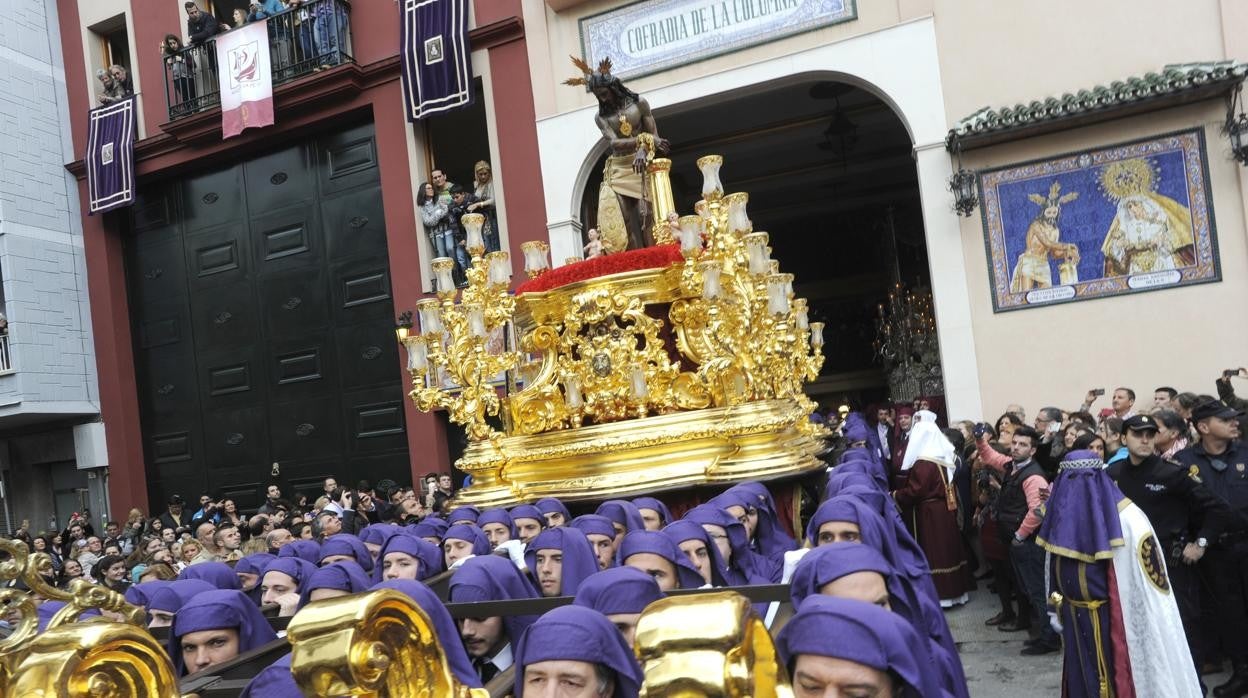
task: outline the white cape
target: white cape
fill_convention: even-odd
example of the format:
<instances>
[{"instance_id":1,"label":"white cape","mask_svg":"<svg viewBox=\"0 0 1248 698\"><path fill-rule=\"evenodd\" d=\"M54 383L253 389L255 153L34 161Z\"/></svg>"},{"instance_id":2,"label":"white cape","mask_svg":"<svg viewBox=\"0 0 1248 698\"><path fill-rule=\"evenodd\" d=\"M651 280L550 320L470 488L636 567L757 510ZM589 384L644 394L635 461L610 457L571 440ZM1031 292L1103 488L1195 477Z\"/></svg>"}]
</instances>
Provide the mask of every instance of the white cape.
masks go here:
<instances>
[{"instance_id":1,"label":"white cape","mask_svg":"<svg viewBox=\"0 0 1248 698\"><path fill-rule=\"evenodd\" d=\"M1174 594L1169 585L1167 571L1163 587L1153 580L1157 575L1157 568L1165 569L1165 551L1160 550L1157 539L1145 514L1134 504L1124 498L1120 516L1124 545L1114 548L1113 564L1123 619L1135 692L1138 697L1163 696L1170 698L1202 698L1198 679L1186 640ZM1148 551L1151 544L1153 555L1141 554L1141 550ZM1155 572L1149 575L1148 565Z\"/></svg>"}]
</instances>

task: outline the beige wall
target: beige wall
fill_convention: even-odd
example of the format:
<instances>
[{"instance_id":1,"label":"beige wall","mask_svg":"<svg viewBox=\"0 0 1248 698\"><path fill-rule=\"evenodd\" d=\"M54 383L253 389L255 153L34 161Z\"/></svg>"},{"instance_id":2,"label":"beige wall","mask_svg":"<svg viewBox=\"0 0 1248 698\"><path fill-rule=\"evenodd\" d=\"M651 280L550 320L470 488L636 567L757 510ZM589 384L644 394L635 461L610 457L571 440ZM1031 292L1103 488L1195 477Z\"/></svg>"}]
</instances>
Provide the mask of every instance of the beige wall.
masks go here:
<instances>
[{"instance_id":1,"label":"beige wall","mask_svg":"<svg viewBox=\"0 0 1248 698\"><path fill-rule=\"evenodd\" d=\"M1214 393L1213 381L1224 367L1248 365L1248 260L1241 182L1244 169L1229 157L1227 141L1219 132L1225 110L1217 100L968 153L966 167L994 167L1204 125L1222 282L993 314L984 238L979 212L962 223L963 254L966 261L984 410L990 415L999 414L1011 401L1023 403L1031 416L1042 405L1075 408L1090 387L1132 387L1142 400L1162 384L1199 393ZM1096 407L1108 407L1107 397Z\"/></svg>"}]
</instances>

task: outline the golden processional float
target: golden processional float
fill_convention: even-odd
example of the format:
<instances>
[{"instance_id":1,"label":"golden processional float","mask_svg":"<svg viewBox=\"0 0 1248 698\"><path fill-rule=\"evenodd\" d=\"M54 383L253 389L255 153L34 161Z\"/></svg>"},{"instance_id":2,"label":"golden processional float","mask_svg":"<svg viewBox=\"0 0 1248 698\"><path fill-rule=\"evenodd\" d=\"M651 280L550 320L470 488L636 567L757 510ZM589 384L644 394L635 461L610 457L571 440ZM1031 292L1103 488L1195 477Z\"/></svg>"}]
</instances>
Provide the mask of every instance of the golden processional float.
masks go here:
<instances>
[{"instance_id":1,"label":"golden processional float","mask_svg":"<svg viewBox=\"0 0 1248 698\"><path fill-rule=\"evenodd\" d=\"M571 263L552 271L544 241L523 244L528 282L510 292L511 267L507 252L484 253L481 215L463 217L472 263L466 289L454 288L451 259L434 260L439 293L417 304L418 327L405 321L397 333L407 352L413 399L422 411L443 408L466 429L471 444L456 465L474 478L456 501L489 507L554 495L571 501L754 479L773 480L819 468L827 431L807 419L814 406L801 389L822 367L822 324L808 321L806 301L794 298L792 280L770 257L767 233L752 231L745 193L722 194L718 155L699 159L705 183L695 212L671 224L670 160L652 158L648 165L654 247ZM509 695L509 685L474 690L456 682L427 614L412 599L389 589L311 602L291 618L284 637L253 655L233 684L202 675L176 676L165 645L144 628L146 613L114 591L76 579L66 591L50 586L52 559L15 540L0 540L0 598L13 631L0 642L0 696L109 698L235 695L260 667L290 652L292 676L306 696L477 697ZM731 590L671 597L652 604L638 622L635 650L645 674L642 696L785 697L793 695L770 634L746 597ZM65 604L37 634L36 606L47 600ZM87 609L101 610L102 617L82 618Z\"/></svg>"},{"instance_id":2,"label":"golden processional float","mask_svg":"<svg viewBox=\"0 0 1248 698\"><path fill-rule=\"evenodd\" d=\"M710 155L697 160L705 182L694 213L668 222L674 207L669 178L671 160L652 157L647 167L654 246L575 262L551 270L545 241L524 242L524 269L530 279L511 292L511 262L506 251L485 253L481 214L465 214L466 245L472 261L462 291L452 282L453 259L433 260L437 297L420 300L415 313L402 316L397 333L406 350L412 385L410 396L421 411L445 409L451 420L464 426L470 443L455 467L471 475L471 485L458 493L454 503L497 507L552 496L567 500L599 499L747 480L773 480L820 468L827 430L808 421L815 404L803 393L803 383L816 378L822 365L823 323L809 322L806 299L794 298L792 274L782 273L770 254L767 232L755 232L747 215L748 193L724 194L719 175L722 157Z\"/></svg>"}]
</instances>

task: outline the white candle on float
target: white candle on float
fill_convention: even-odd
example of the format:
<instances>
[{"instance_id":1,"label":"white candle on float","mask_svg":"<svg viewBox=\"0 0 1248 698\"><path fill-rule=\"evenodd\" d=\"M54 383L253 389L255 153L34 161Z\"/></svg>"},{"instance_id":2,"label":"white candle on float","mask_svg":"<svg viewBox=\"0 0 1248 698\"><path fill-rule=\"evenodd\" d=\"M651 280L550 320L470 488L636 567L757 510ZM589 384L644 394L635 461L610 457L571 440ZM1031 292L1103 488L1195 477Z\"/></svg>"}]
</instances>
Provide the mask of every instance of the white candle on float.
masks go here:
<instances>
[{"instance_id":1,"label":"white candle on float","mask_svg":"<svg viewBox=\"0 0 1248 698\"><path fill-rule=\"evenodd\" d=\"M477 255L481 254L485 247L482 232L485 218L482 214L474 213L470 213L462 216L461 223L465 231L465 241L466 247L470 254Z\"/></svg>"},{"instance_id":2,"label":"white candle on float","mask_svg":"<svg viewBox=\"0 0 1248 698\"><path fill-rule=\"evenodd\" d=\"M534 240L524 242L521 246L525 259L525 272L532 277L549 268L549 263L547 259L547 252L550 246L544 241Z\"/></svg>"},{"instance_id":3,"label":"white candle on float","mask_svg":"<svg viewBox=\"0 0 1248 698\"><path fill-rule=\"evenodd\" d=\"M804 332L809 328L807 299L795 299L792 303L792 308L795 320L796 328L800 331Z\"/></svg>"},{"instance_id":4,"label":"white candle on float","mask_svg":"<svg viewBox=\"0 0 1248 698\"><path fill-rule=\"evenodd\" d=\"M736 235L740 235L750 232L752 228L752 223L749 219L747 214L748 194L743 192L736 192L725 197L727 204L727 218L728 230Z\"/></svg>"},{"instance_id":5,"label":"white candle on float","mask_svg":"<svg viewBox=\"0 0 1248 698\"><path fill-rule=\"evenodd\" d=\"M486 334L486 328L483 308L478 304L469 304L464 306L464 310L469 332L471 336L479 338L484 338Z\"/></svg>"},{"instance_id":6,"label":"white candle on float","mask_svg":"<svg viewBox=\"0 0 1248 698\"><path fill-rule=\"evenodd\" d=\"M573 410L577 410L581 407L583 400L582 398L580 378L574 374L568 373L563 376L563 382L565 393L565 402L568 408Z\"/></svg>"},{"instance_id":7,"label":"white candle on float","mask_svg":"<svg viewBox=\"0 0 1248 698\"><path fill-rule=\"evenodd\" d=\"M791 276L786 274L771 274L767 278L768 312L774 315L784 315L788 313L790 306L788 297L785 291L786 276Z\"/></svg>"},{"instance_id":8,"label":"white candle on float","mask_svg":"<svg viewBox=\"0 0 1248 698\"><path fill-rule=\"evenodd\" d=\"M721 293L721 276L722 270L719 263L715 261L709 261L702 263L699 267L703 277L703 284L702 295L705 300L714 300L718 299Z\"/></svg>"},{"instance_id":9,"label":"white candle on float","mask_svg":"<svg viewBox=\"0 0 1248 698\"><path fill-rule=\"evenodd\" d=\"M702 197L709 200L722 196L723 186L720 180L719 172L723 162L722 156L716 155L707 155L697 160L697 165L703 176Z\"/></svg>"},{"instance_id":10,"label":"white candle on float","mask_svg":"<svg viewBox=\"0 0 1248 698\"><path fill-rule=\"evenodd\" d=\"M644 400L648 394L648 386L644 369L641 367L634 367L631 371L631 384L633 397L638 400Z\"/></svg>"},{"instance_id":11,"label":"white candle on float","mask_svg":"<svg viewBox=\"0 0 1248 698\"><path fill-rule=\"evenodd\" d=\"M810 341L812 348L819 350L824 344L824 336L823 338L824 323L821 322L809 323L811 335Z\"/></svg>"},{"instance_id":12,"label":"white candle on float","mask_svg":"<svg viewBox=\"0 0 1248 698\"><path fill-rule=\"evenodd\" d=\"M682 254L687 258L695 255L702 248L702 238L703 222L700 216L684 216L679 219L679 241Z\"/></svg>"},{"instance_id":13,"label":"white candle on float","mask_svg":"<svg viewBox=\"0 0 1248 698\"><path fill-rule=\"evenodd\" d=\"M430 298L426 298L417 302L417 308L422 334L427 337L434 334L441 333L443 330L441 319L441 311L438 300Z\"/></svg>"},{"instance_id":14,"label":"white candle on float","mask_svg":"<svg viewBox=\"0 0 1248 698\"><path fill-rule=\"evenodd\" d=\"M428 366L427 356L428 348L424 338L414 338L406 342L406 346L408 357L407 367L409 371L415 371L422 372L426 370Z\"/></svg>"},{"instance_id":15,"label":"white candle on float","mask_svg":"<svg viewBox=\"0 0 1248 698\"><path fill-rule=\"evenodd\" d=\"M505 286L509 284L511 276L511 268L510 264L509 253L505 251L497 251L486 254L485 258L487 262L487 276L489 284L495 286Z\"/></svg>"},{"instance_id":16,"label":"white candle on float","mask_svg":"<svg viewBox=\"0 0 1248 698\"><path fill-rule=\"evenodd\" d=\"M438 257L431 262L431 266L434 273L434 279L437 293L452 293L455 288L453 278L454 260L448 257Z\"/></svg>"},{"instance_id":17,"label":"white candle on float","mask_svg":"<svg viewBox=\"0 0 1248 698\"><path fill-rule=\"evenodd\" d=\"M748 269L751 274L760 275L769 273L770 269L769 259L766 250L769 237L766 232L755 232L747 235L743 238L746 246L748 261Z\"/></svg>"}]
</instances>

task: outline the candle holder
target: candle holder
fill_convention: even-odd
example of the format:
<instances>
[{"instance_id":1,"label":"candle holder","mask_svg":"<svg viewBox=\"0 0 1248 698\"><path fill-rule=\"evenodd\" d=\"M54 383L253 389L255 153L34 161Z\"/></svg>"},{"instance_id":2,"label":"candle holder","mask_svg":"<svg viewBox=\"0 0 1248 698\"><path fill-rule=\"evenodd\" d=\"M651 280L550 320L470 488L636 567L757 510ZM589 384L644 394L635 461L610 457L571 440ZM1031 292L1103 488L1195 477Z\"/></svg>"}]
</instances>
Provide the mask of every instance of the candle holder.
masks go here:
<instances>
[{"instance_id":1,"label":"candle holder","mask_svg":"<svg viewBox=\"0 0 1248 698\"><path fill-rule=\"evenodd\" d=\"M544 241L535 240L522 243L521 247L525 260L524 271L530 279L535 278L544 272L550 269L550 265L547 254L549 250L549 244Z\"/></svg>"}]
</instances>

